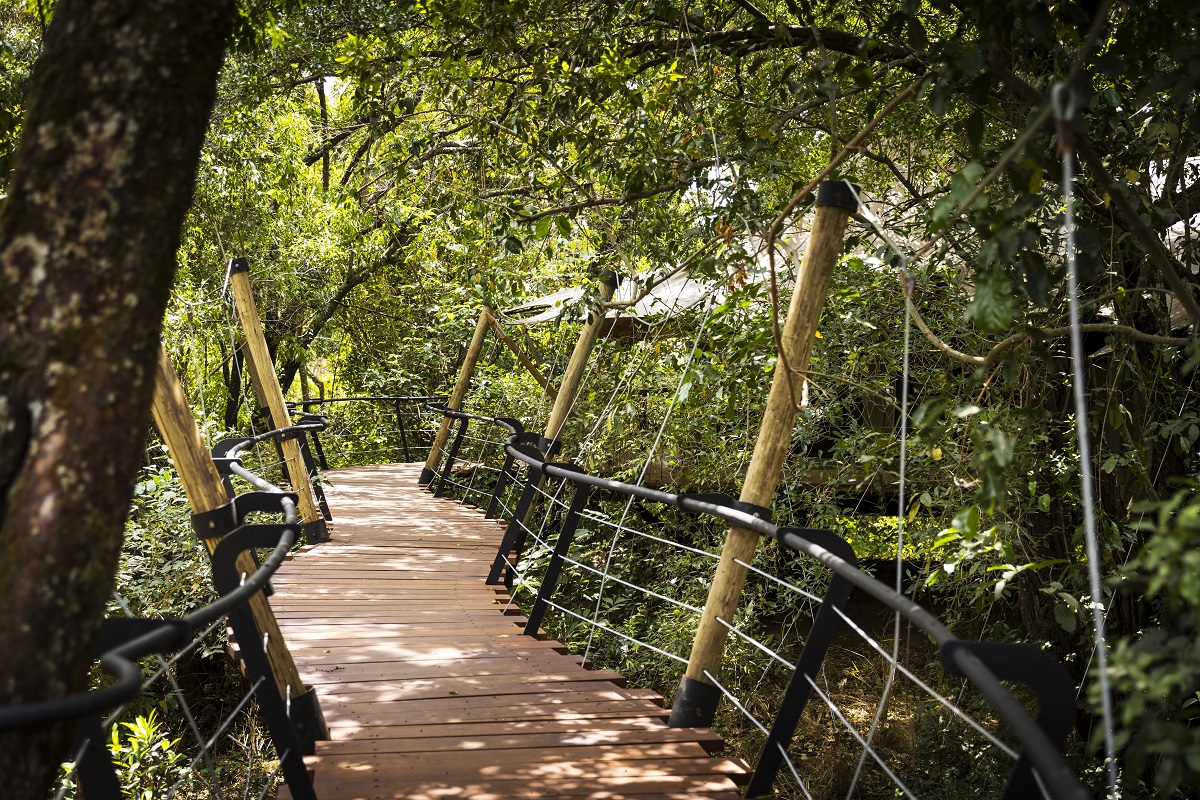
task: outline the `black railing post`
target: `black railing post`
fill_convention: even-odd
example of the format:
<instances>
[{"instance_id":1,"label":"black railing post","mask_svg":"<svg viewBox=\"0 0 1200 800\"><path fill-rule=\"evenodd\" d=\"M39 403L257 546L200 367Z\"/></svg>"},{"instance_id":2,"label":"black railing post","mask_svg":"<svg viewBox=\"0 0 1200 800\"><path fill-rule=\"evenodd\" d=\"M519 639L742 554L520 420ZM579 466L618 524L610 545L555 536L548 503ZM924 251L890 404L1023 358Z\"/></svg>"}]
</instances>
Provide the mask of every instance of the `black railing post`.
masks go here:
<instances>
[{"instance_id":1,"label":"black railing post","mask_svg":"<svg viewBox=\"0 0 1200 800\"><path fill-rule=\"evenodd\" d=\"M332 517L321 481L321 476L316 466L308 441L307 435L302 431L297 438L302 458L309 476L309 480L318 502L319 507L323 517L326 521L331 521ZM315 439L315 430L313 434Z\"/></svg>"},{"instance_id":2,"label":"black railing post","mask_svg":"<svg viewBox=\"0 0 1200 800\"><path fill-rule=\"evenodd\" d=\"M251 440L243 437L237 437L222 440L214 445L211 449L212 459L222 481L228 499L232 501L236 495L232 482L231 464L240 464L240 457L231 458L226 455L236 447Z\"/></svg>"},{"instance_id":3,"label":"black railing post","mask_svg":"<svg viewBox=\"0 0 1200 800\"><path fill-rule=\"evenodd\" d=\"M485 582L488 585L496 585L500 583L503 572L509 566L508 557L516 545L527 515L542 479L542 470L538 467L530 465L527 470L525 486L509 521L493 565ZM513 445L518 449L525 448L536 453L533 448L523 445ZM540 460L540 452L535 456Z\"/></svg>"},{"instance_id":4,"label":"black railing post","mask_svg":"<svg viewBox=\"0 0 1200 800\"><path fill-rule=\"evenodd\" d=\"M80 720L77 724L75 739L70 751L76 758L76 772L81 794L89 800L123 800L125 796L114 768L113 757L107 746L108 739L101 725L102 720L98 717L89 717Z\"/></svg>"},{"instance_id":5,"label":"black railing post","mask_svg":"<svg viewBox=\"0 0 1200 800\"><path fill-rule=\"evenodd\" d=\"M514 457L506 452L497 480L484 516L485 520L496 518L499 510L500 500L508 484L514 464Z\"/></svg>"},{"instance_id":6,"label":"black railing post","mask_svg":"<svg viewBox=\"0 0 1200 800\"><path fill-rule=\"evenodd\" d=\"M401 409L402 400L394 400L394 409L401 439L402 451L405 463L412 461L405 426Z\"/></svg>"},{"instance_id":7,"label":"black railing post","mask_svg":"<svg viewBox=\"0 0 1200 800\"><path fill-rule=\"evenodd\" d=\"M433 494L437 497L442 497L445 490L449 475L465 436L469 421L465 416L460 421L460 427L449 449L446 462L441 472L437 488Z\"/></svg>"},{"instance_id":8,"label":"black railing post","mask_svg":"<svg viewBox=\"0 0 1200 800\"><path fill-rule=\"evenodd\" d=\"M501 442L501 449L504 456L500 470L497 476L495 485L484 516L485 519L496 518L499 510L500 500L512 474L514 463L514 457L509 454L505 445ZM518 420L512 418L498 417L495 421L510 428L519 439L524 433L524 428Z\"/></svg>"},{"instance_id":9,"label":"black railing post","mask_svg":"<svg viewBox=\"0 0 1200 800\"><path fill-rule=\"evenodd\" d=\"M771 794L775 779L812 691L812 682L817 679L823 661L836 633L839 622L839 611L843 610L851 593L852 584L835 573L819 607L803 649L746 790L745 798L767 797ZM780 542L787 533L798 536L821 547L852 565L857 565L855 553L849 543L832 532L826 530L781 528L776 535Z\"/></svg>"},{"instance_id":10,"label":"black railing post","mask_svg":"<svg viewBox=\"0 0 1200 800\"><path fill-rule=\"evenodd\" d=\"M264 639L246 602L229 612L228 620L236 638L247 678L251 683L265 723L281 763L281 773L294 800L318 800L302 756L313 751L313 741L320 736L321 719L306 725L304 720L292 720L291 698L282 698L267 656ZM222 597L238 588L242 580L236 565L237 555L246 550L277 545L283 528L292 527L298 534L300 525L245 525L226 535L211 556L214 584Z\"/></svg>"},{"instance_id":11,"label":"black railing post","mask_svg":"<svg viewBox=\"0 0 1200 800\"><path fill-rule=\"evenodd\" d=\"M525 635L536 636L547 609L549 600L553 596L582 512L586 506L592 489L589 485L576 483L574 494L563 521L553 553L542 579L537 596L528 617L524 631ZM556 464L552 466L576 472L583 473L582 469L573 465L563 464Z\"/></svg>"},{"instance_id":12,"label":"black railing post","mask_svg":"<svg viewBox=\"0 0 1200 800\"><path fill-rule=\"evenodd\" d=\"M1030 645L996 642L955 640L941 644L940 655L943 667L950 674L970 679L967 667L972 660L999 680L1027 684L1037 695L1038 713L1035 722L1042 731L1055 752L1063 752L1067 737L1072 729L1075 716L1075 684L1061 664L1048 653ZM1029 745L1024 745L1002 796L1003 800L1011 800L1044 795L1035 771L1034 760ZM1002 720L1022 713L1020 702L1001 686L998 693L984 692ZM1073 777L1064 764L1060 777ZM1042 772L1043 780L1051 777Z\"/></svg>"},{"instance_id":13,"label":"black railing post","mask_svg":"<svg viewBox=\"0 0 1200 800\"><path fill-rule=\"evenodd\" d=\"M327 459L317 430L310 430L309 434L312 440L313 448L316 454L316 457L322 471L328 471L329 467Z\"/></svg>"}]
</instances>

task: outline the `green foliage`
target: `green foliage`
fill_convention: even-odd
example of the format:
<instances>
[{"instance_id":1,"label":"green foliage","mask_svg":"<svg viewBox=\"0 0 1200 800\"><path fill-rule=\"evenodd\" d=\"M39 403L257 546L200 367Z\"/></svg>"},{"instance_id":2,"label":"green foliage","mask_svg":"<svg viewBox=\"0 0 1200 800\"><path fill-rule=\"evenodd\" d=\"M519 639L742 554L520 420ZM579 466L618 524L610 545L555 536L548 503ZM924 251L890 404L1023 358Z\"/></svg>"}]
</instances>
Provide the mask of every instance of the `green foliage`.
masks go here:
<instances>
[{"instance_id":1,"label":"green foliage","mask_svg":"<svg viewBox=\"0 0 1200 800\"><path fill-rule=\"evenodd\" d=\"M1187 281L1198 256L1193 215L1200 206L1200 62L1194 2L1111 3L1090 57L1081 52L1096 5L1013 0L984 3L625 2L384 2L246 0L223 76L188 221L164 337L209 438L262 429L223 288L228 257L247 256L270 345L289 396L448 393L482 303L490 305L544 374L556 383L604 268L635 276L643 287L680 267L710 288L711 302L671 315L649 313L632 336L604 335L563 437L568 453L591 472L684 490L738 492L776 364L765 233L781 207L905 85L920 79L920 95L901 104L840 167L906 255L939 232L942 244L911 264L915 304L938 343L913 330L904 560L951 623L1048 647L1083 685L1093 686L1085 552L1077 487L1080 467L1093 469L1099 485L1102 569L1130 565L1110 618L1129 779L1179 793L1196 790L1192 723L1184 720L1197 591L1191 499L1179 500L1151 530L1139 527L1139 506L1200 475L1199 347L1161 346L1146 337L1187 336L1186 322L1137 231L1147 225ZM902 259L868 227L853 223L829 293L775 509L776 519L827 527L849 538L863 559L895 559L895 518L868 505L892 495L898 475L898 406L905 304L895 272ZM1080 465L1070 408L1058 142L1047 124L956 220L952 217L1033 120L1053 84L1078 65L1076 126L1117 184L1080 163L1078 218L1084 321L1110 330L1087 335L1088 380L1095 465ZM178 546L187 515L168 465L159 462L141 477L119 589L139 613L179 613L209 596L200 551ZM41 36L34 5L0 4L0 172L20 132L21 98ZM489 345L477 370L467 408L516 417L538 431L551 403L504 347ZM391 409L363 404L334 408L328 450L335 466L402 457ZM678 651L691 631L671 610L604 595L601 620ZM662 552L630 575L702 603L707 569ZM945 725L933 712L920 717L909 753L938 754L958 765L987 764L992 755L967 746L950 756ZM521 329L502 310L564 287L584 287L553 323ZM666 665L628 644L604 643L607 661L670 688ZM806 233L789 219L776 260L781 319ZM800 617L767 591L746 596L766 638ZM716 549L720 531L690 528L656 508L639 508L699 547ZM579 534L589 564L604 564L611 540L598 523ZM571 586L581 608L595 603L599 586L584 578ZM425 444L437 418L411 419L409 429ZM1081 710L1077 735L1086 739L1094 706ZM583 629L564 623L560 635L585 645ZM778 566L799 583L815 577L791 564ZM1137 213L1131 219L1113 202L1120 191ZM468 483L487 490L488 478L469 467ZM602 506L606 520L620 519L624 509ZM485 462L471 444L463 462ZM948 351L990 358L966 363Z\"/></svg>"},{"instance_id":2,"label":"green foliage","mask_svg":"<svg viewBox=\"0 0 1200 800\"><path fill-rule=\"evenodd\" d=\"M6 193L10 167L19 139L24 112L23 103L29 80L31 68L41 49L41 32L45 23L43 6L49 7L51 2L37 3L32 0L7 0L0 4L0 194Z\"/></svg>"},{"instance_id":3,"label":"green foliage","mask_svg":"<svg viewBox=\"0 0 1200 800\"><path fill-rule=\"evenodd\" d=\"M172 466L162 464L144 468L141 481L135 485L133 505L127 525L116 591L128 604L130 612L136 616L181 616L215 599L211 581L207 554L191 534L190 514L186 497ZM113 607L113 613L124 614L124 610Z\"/></svg>"},{"instance_id":4,"label":"green foliage","mask_svg":"<svg viewBox=\"0 0 1200 800\"><path fill-rule=\"evenodd\" d=\"M1120 744L1126 754L1128 779L1149 785L1161 796L1168 796L1182 787L1194 786L1200 778L1200 692L1200 648L1197 624L1200 619L1200 498L1194 488L1178 491L1170 500L1144 506L1141 510L1157 518L1143 526L1155 534L1121 572L1124 593L1143 592L1153 603L1154 612L1150 622L1138 639L1119 641L1111 656L1113 684L1119 694Z\"/></svg>"},{"instance_id":5,"label":"green foliage","mask_svg":"<svg viewBox=\"0 0 1200 800\"><path fill-rule=\"evenodd\" d=\"M195 780L188 767L188 760L179 749L180 739L171 739L158 722L156 712L151 710L148 715L138 717L132 722L125 722L112 726L110 748L125 795L136 800L151 800L159 795L164 786L173 786L181 780L180 790L186 792L195 789Z\"/></svg>"},{"instance_id":6,"label":"green foliage","mask_svg":"<svg viewBox=\"0 0 1200 800\"><path fill-rule=\"evenodd\" d=\"M199 784L189 765L189 758L181 751L179 738L172 738L160 721L156 710L152 709L145 716L139 715L133 721L113 724L108 745L123 796L132 800L153 800L178 783L179 796L193 797ZM74 763L63 764L63 772L58 789L67 797L75 797L78 790L73 773Z\"/></svg>"}]
</instances>

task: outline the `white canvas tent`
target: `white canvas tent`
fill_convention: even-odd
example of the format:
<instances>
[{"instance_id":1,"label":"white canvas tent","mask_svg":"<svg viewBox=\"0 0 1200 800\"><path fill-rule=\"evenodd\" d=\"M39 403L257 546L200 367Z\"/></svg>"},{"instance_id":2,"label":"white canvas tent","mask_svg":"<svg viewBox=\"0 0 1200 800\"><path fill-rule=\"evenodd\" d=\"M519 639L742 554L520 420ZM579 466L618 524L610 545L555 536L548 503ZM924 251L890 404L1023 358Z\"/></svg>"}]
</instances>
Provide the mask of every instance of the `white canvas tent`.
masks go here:
<instances>
[{"instance_id":1,"label":"white canvas tent","mask_svg":"<svg viewBox=\"0 0 1200 800\"><path fill-rule=\"evenodd\" d=\"M624 318L639 321L647 325L676 317L700 305L711 296L719 302L728 290L728 279L700 279L683 270L654 287L633 306L621 310L611 309L605 314L608 319ZM506 323L531 326L552 322L564 315L564 310L577 302L584 293L583 287L568 287L503 310L502 314ZM769 279L769 266L764 241L756 236L748 240L753 243L754 261L746 268L745 283L766 283ZM781 290L791 286L793 263L782 253L795 252L805 244L803 240L780 244L782 252L776 256L776 266ZM613 303L629 303L640 291L646 279L639 275L639 279L622 281L613 297Z\"/></svg>"}]
</instances>

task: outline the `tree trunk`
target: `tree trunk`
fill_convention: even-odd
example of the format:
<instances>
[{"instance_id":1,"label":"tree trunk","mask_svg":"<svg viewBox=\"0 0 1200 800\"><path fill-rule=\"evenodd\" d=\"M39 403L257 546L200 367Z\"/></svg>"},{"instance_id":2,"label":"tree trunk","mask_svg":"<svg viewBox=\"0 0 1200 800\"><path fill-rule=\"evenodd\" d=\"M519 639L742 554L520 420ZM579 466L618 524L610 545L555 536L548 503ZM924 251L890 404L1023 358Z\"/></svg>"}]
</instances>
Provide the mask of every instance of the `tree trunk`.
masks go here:
<instances>
[{"instance_id":1,"label":"tree trunk","mask_svg":"<svg viewBox=\"0 0 1200 800\"><path fill-rule=\"evenodd\" d=\"M93 638L111 589L151 400L160 327L174 272L182 221L191 200L194 177L233 10L232 0L59 0L30 84L24 129L0 222L0 600L8 623L0 626L0 649L5 655L0 704L28 703L85 689ZM69 742L70 724L0 735L0 767L6 798L43 800Z\"/></svg>"}]
</instances>

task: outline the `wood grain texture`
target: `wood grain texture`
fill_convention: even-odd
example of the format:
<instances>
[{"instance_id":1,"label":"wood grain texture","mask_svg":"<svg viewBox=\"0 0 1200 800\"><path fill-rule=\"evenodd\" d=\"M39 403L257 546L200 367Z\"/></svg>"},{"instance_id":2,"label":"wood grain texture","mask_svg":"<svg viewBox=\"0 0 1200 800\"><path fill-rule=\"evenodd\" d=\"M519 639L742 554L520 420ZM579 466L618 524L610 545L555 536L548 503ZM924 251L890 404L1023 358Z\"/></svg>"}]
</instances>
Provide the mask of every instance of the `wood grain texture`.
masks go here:
<instances>
[{"instance_id":1,"label":"wood grain texture","mask_svg":"<svg viewBox=\"0 0 1200 800\"><path fill-rule=\"evenodd\" d=\"M248 272L233 272L230 276L230 288L250 353L249 366L266 402L273 424L277 428L284 428L292 424L265 337L254 299ZM295 439L288 439L281 443L289 480L299 499L299 509L303 522L308 523L320 519L299 445Z\"/></svg>"},{"instance_id":2,"label":"wood grain texture","mask_svg":"<svg viewBox=\"0 0 1200 800\"><path fill-rule=\"evenodd\" d=\"M486 306L481 309L474 332L463 359L453 392L447 404L448 408L461 410L478 359L483 347L491 318L490 310ZM451 418L443 416L424 466L428 470L436 470L450 434Z\"/></svg>"},{"instance_id":3,"label":"wood grain texture","mask_svg":"<svg viewBox=\"0 0 1200 800\"><path fill-rule=\"evenodd\" d=\"M198 426L185 398L181 385L165 350L159 347L152 412L157 427L167 445L194 514L212 511L229 502L209 450L204 444ZM306 691L276 618L264 594L260 591L249 600L248 605L259 632L267 635L267 658L281 696L298 696ZM253 574L258 568L248 550L237 556L236 565L241 573ZM214 552L220 538L211 538L203 541L210 553Z\"/></svg>"},{"instance_id":4,"label":"wood grain texture","mask_svg":"<svg viewBox=\"0 0 1200 800\"><path fill-rule=\"evenodd\" d=\"M577 797L604 798L733 798L749 770L741 760L712 757L723 743L710 729L669 729L662 698L652 691L627 687L618 673L587 669L557 641L523 636L524 617L504 613L509 595L483 583L504 529L475 511L417 489L418 464L336 470L330 473L331 541L299 554L278 572L272 602L303 679L317 687L332 741L318 743L317 755L309 759L321 800Z\"/></svg>"}]
</instances>

